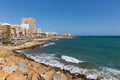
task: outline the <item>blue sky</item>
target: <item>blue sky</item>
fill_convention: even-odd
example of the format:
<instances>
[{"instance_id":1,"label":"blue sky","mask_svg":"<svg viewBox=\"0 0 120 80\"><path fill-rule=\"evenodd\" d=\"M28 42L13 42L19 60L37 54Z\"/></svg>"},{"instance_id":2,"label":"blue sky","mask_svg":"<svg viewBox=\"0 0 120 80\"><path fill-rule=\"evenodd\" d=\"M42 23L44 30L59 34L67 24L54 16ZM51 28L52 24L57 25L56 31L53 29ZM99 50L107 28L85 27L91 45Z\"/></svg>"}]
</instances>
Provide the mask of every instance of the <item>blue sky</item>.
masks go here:
<instances>
[{"instance_id":1,"label":"blue sky","mask_svg":"<svg viewBox=\"0 0 120 80\"><path fill-rule=\"evenodd\" d=\"M36 23L37 28L41 28L44 31L55 31L59 33L64 33L69 32L73 34L74 35L120 35L120 0L0 0L0 22L6 22L14 24L20 24L20 22L21 18L26 17L31 17L36 18Z\"/></svg>"}]
</instances>

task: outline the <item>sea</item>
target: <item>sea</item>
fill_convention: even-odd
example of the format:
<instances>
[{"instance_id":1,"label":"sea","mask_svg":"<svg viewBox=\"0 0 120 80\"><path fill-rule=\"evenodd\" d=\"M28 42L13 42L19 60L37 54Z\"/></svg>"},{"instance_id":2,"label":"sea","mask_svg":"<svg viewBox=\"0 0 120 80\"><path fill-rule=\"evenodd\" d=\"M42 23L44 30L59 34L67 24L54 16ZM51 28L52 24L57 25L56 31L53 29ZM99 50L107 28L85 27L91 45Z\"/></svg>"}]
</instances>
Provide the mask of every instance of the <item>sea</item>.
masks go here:
<instances>
[{"instance_id":1,"label":"sea","mask_svg":"<svg viewBox=\"0 0 120 80\"><path fill-rule=\"evenodd\" d=\"M72 38L70 38L54 39L48 43L42 46L39 46L35 48L31 49L27 49L20 51L23 52L29 57L40 63L42 63L53 66L54 67L58 67L62 69L68 70L72 73L77 75L78 74L84 74L87 78L94 79L100 78L100 80L120 80L120 36L76 36Z\"/></svg>"}]
</instances>

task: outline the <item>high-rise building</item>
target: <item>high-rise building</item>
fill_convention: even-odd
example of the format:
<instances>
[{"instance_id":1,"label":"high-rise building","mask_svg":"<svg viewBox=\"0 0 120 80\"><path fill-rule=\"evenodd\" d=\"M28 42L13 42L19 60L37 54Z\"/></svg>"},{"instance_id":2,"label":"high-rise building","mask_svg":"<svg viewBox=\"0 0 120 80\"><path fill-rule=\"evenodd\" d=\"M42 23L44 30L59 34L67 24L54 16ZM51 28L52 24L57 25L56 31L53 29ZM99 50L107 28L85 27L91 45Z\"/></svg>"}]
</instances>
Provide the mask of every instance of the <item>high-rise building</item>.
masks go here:
<instances>
[{"instance_id":1,"label":"high-rise building","mask_svg":"<svg viewBox=\"0 0 120 80\"><path fill-rule=\"evenodd\" d=\"M34 18L22 18L21 20L21 24L25 25L24 24L30 25L29 26L29 33L33 38L34 36L34 35L36 32L36 22Z\"/></svg>"}]
</instances>

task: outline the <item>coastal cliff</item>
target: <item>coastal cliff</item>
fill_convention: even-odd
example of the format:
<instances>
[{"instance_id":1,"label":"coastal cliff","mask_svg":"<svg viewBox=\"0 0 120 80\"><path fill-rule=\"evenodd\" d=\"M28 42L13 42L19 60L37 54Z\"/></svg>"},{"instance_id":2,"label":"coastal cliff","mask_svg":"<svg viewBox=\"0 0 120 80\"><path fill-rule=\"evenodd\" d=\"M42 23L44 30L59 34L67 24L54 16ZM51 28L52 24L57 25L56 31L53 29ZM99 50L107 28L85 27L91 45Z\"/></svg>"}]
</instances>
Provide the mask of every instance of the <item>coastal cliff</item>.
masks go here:
<instances>
[{"instance_id":1,"label":"coastal cliff","mask_svg":"<svg viewBox=\"0 0 120 80\"><path fill-rule=\"evenodd\" d=\"M54 67L40 63L36 62L33 60L29 58L23 54L17 54L13 52L15 50L31 48L39 45L42 45L48 42L49 41L42 41L36 40L34 41L25 43L21 45L17 46L0 46L0 80L90 80L92 79L87 79L84 75L76 74L72 74L68 71L66 70L62 70L59 68Z\"/></svg>"}]
</instances>

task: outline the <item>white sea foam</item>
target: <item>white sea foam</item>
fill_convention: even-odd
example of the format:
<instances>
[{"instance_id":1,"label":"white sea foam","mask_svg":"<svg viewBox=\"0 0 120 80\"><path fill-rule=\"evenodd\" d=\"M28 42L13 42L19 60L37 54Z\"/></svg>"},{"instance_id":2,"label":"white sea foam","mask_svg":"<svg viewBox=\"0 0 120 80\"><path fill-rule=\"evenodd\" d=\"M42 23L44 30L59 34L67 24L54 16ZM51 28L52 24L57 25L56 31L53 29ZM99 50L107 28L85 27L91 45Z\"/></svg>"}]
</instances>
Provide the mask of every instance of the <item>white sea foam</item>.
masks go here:
<instances>
[{"instance_id":1,"label":"white sea foam","mask_svg":"<svg viewBox=\"0 0 120 80\"><path fill-rule=\"evenodd\" d=\"M73 57L62 55L61 58L66 61L68 62L75 63L79 63L84 61L81 61Z\"/></svg>"},{"instance_id":2,"label":"white sea foam","mask_svg":"<svg viewBox=\"0 0 120 80\"><path fill-rule=\"evenodd\" d=\"M47 65L50 65L54 67L63 67L65 65L61 63L60 63L58 58L54 56L56 55L53 54L42 54L40 55L39 56L37 55L32 56L31 54L31 58L38 62L43 63Z\"/></svg>"},{"instance_id":3,"label":"white sea foam","mask_svg":"<svg viewBox=\"0 0 120 80\"><path fill-rule=\"evenodd\" d=\"M105 68L104 66L103 71L108 72L112 74L116 75L120 74L120 70L115 69L106 67Z\"/></svg>"},{"instance_id":4,"label":"white sea foam","mask_svg":"<svg viewBox=\"0 0 120 80\"><path fill-rule=\"evenodd\" d=\"M55 41L58 41L60 39L55 39Z\"/></svg>"},{"instance_id":5,"label":"white sea foam","mask_svg":"<svg viewBox=\"0 0 120 80\"><path fill-rule=\"evenodd\" d=\"M16 52L21 53L21 51L19 50L15 50Z\"/></svg>"},{"instance_id":6,"label":"white sea foam","mask_svg":"<svg viewBox=\"0 0 120 80\"><path fill-rule=\"evenodd\" d=\"M107 75L107 77L105 77L105 79L102 80L108 80L106 79L111 78L113 80L120 80L120 70L115 69L106 67L105 66L102 70L104 71L105 75ZM111 77L114 76L116 77Z\"/></svg>"},{"instance_id":7,"label":"white sea foam","mask_svg":"<svg viewBox=\"0 0 120 80\"><path fill-rule=\"evenodd\" d=\"M86 76L86 78L93 79L97 79L97 74L90 74Z\"/></svg>"},{"instance_id":8,"label":"white sea foam","mask_svg":"<svg viewBox=\"0 0 120 80\"><path fill-rule=\"evenodd\" d=\"M58 41L60 39L54 39L51 41Z\"/></svg>"},{"instance_id":9,"label":"white sea foam","mask_svg":"<svg viewBox=\"0 0 120 80\"><path fill-rule=\"evenodd\" d=\"M49 43L42 46L43 47L52 46L50 45L55 45L55 43L53 42L49 42Z\"/></svg>"},{"instance_id":10,"label":"white sea foam","mask_svg":"<svg viewBox=\"0 0 120 80\"><path fill-rule=\"evenodd\" d=\"M86 78L93 79L97 79L98 77L102 77L103 74L102 71L101 71L94 69L87 69L87 70L85 74Z\"/></svg>"},{"instance_id":11,"label":"white sea foam","mask_svg":"<svg viewBox=\"0 0 120 80\"><path fill-rule=\"evenodd\" d=\"M85 69L78 67L77 67L73 65L66 65L60 61L61 58L56 57L55 54L46 54L44 53L39 55L35 54L29 54L30 58L31 58L40 63L45 63L43 64L49 65L54 67L58 67L62 69L68 70L72 73L83 74L87 77L86 78L92 79L96 79L100 77L103 77L99 80L120 80L120 77L118 76L119 77L114 77L114 75L119 75L120 74L120 71L114 69L108 68L103 68L103 70L91 69Z\"/></svg>"},{"instance_id":12,"label":"white sea foam","mask_svg":"<svg viewBox=\"0 0 120 80\"><path fill-rule=\"evenodd\" d=\"M16 50L14 51L18 53L25 54L26 55L24 51L20 50Z\"/></svg>"}]
</instances>

